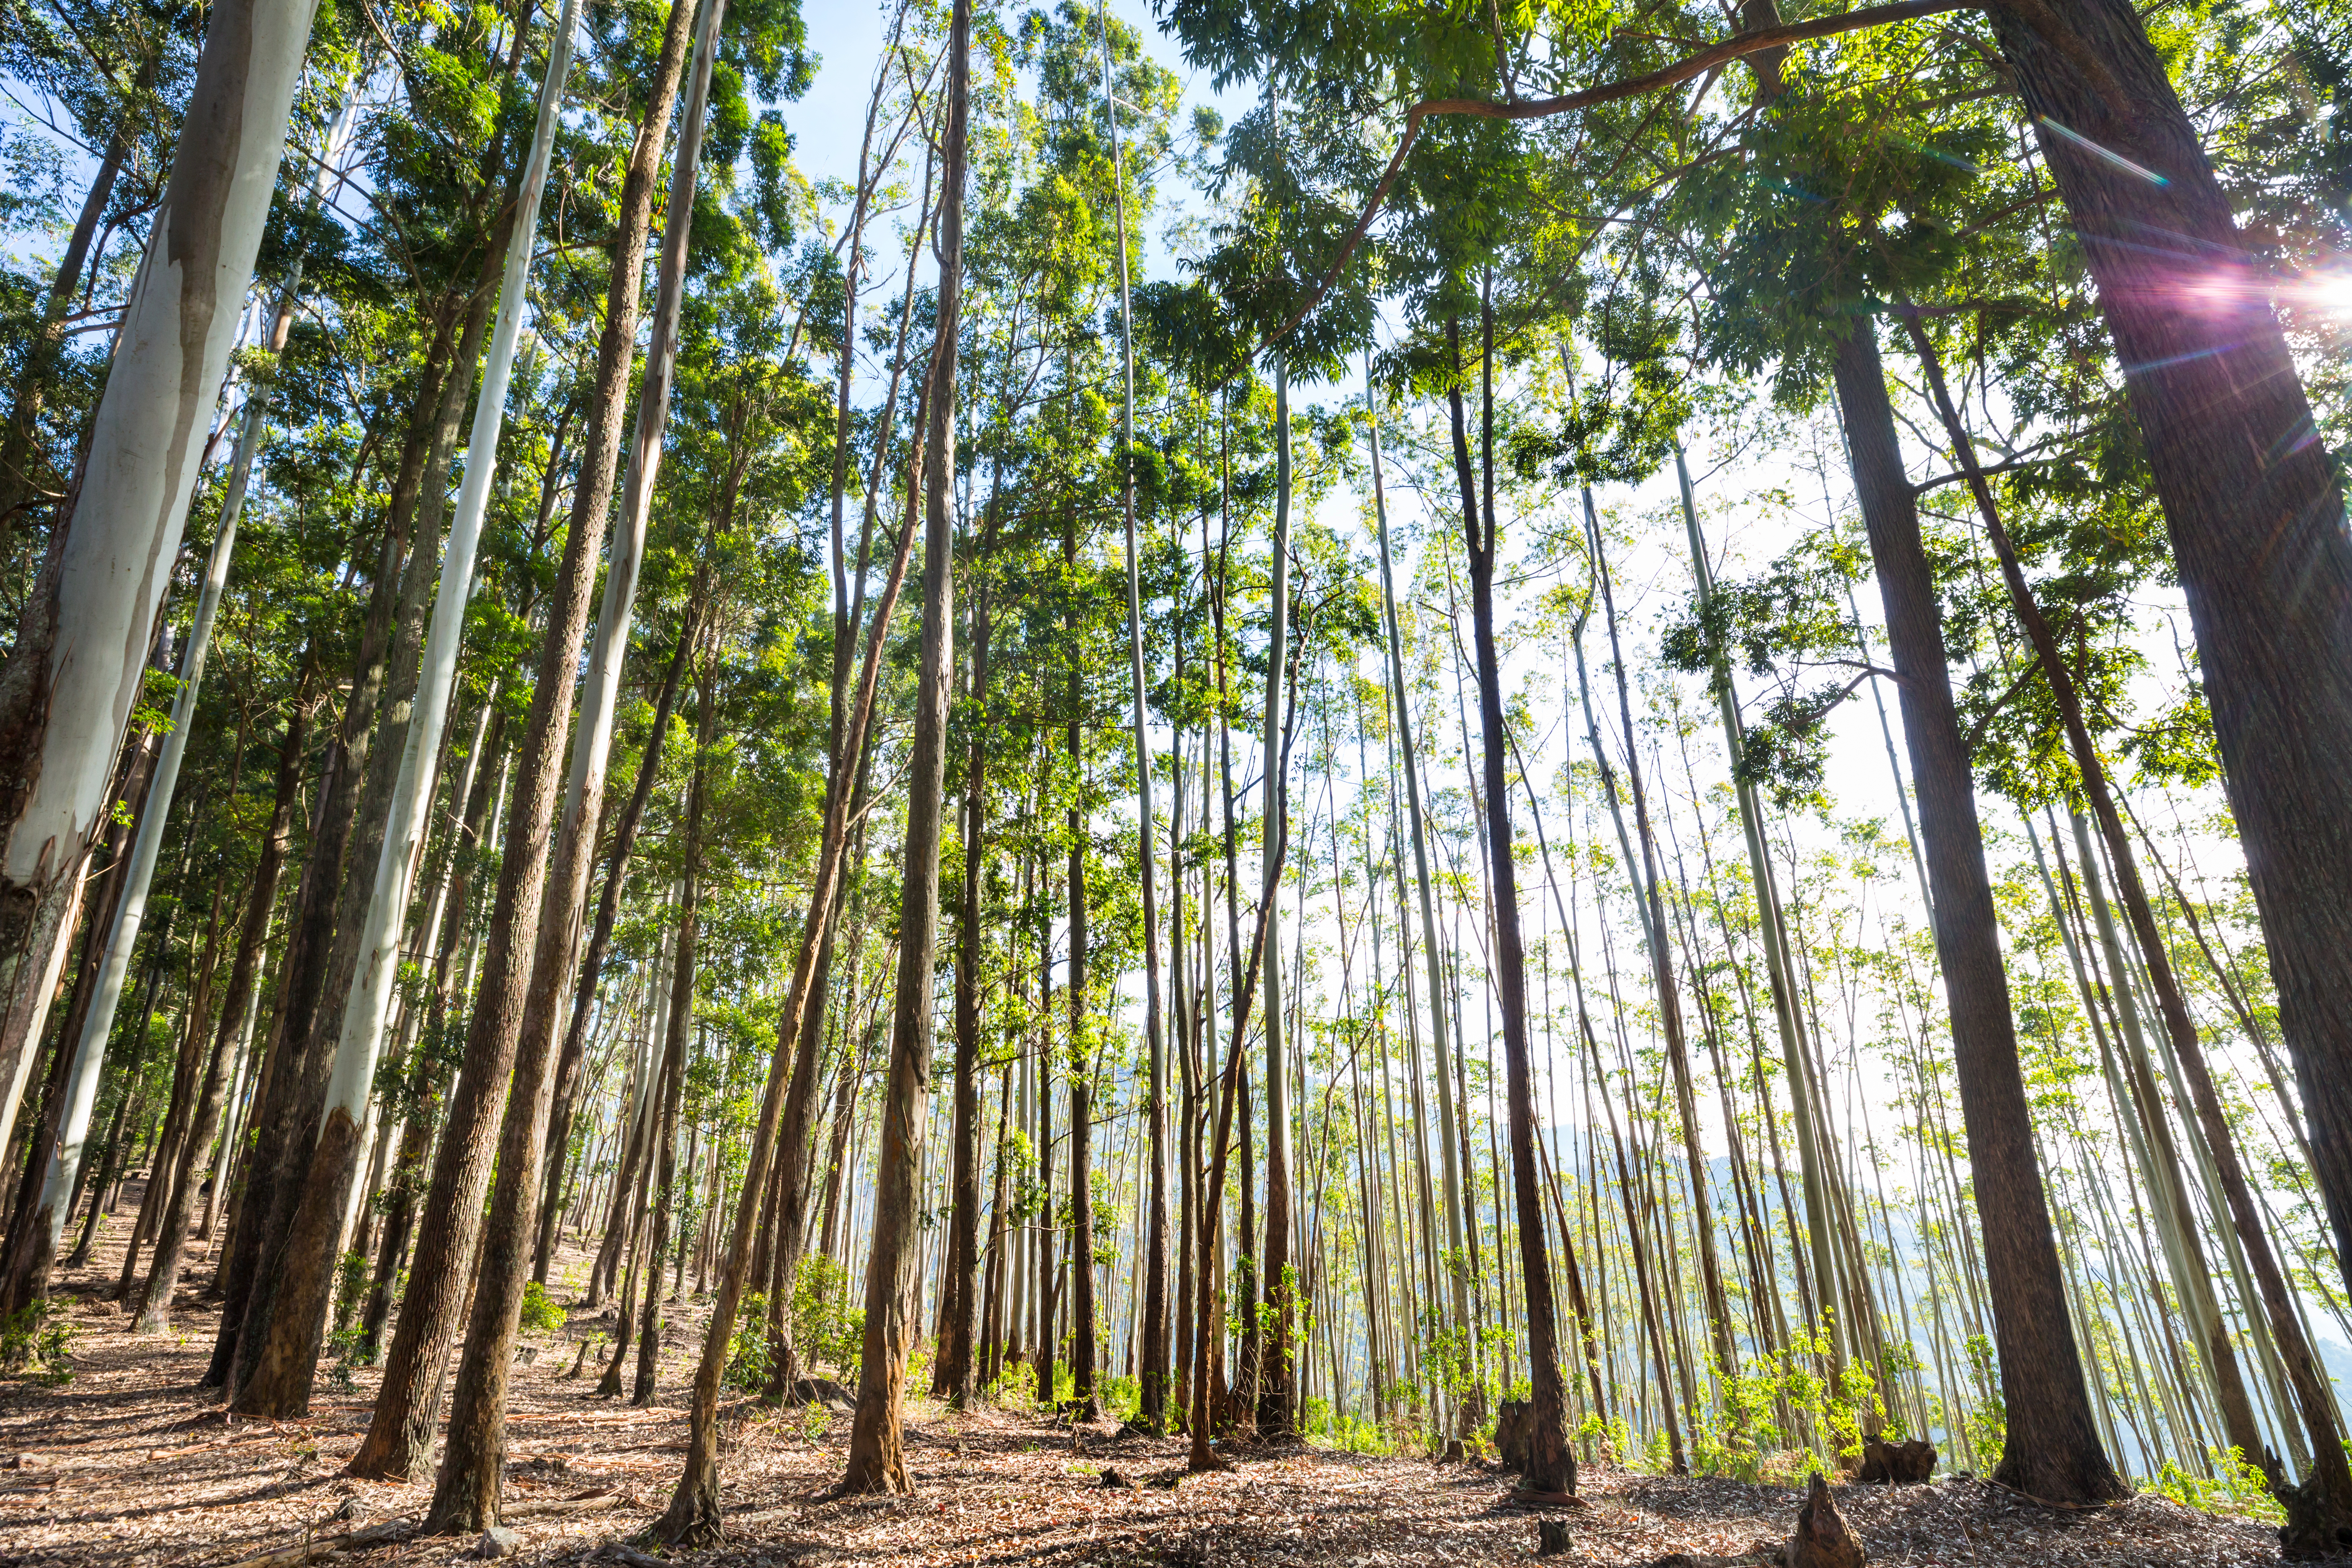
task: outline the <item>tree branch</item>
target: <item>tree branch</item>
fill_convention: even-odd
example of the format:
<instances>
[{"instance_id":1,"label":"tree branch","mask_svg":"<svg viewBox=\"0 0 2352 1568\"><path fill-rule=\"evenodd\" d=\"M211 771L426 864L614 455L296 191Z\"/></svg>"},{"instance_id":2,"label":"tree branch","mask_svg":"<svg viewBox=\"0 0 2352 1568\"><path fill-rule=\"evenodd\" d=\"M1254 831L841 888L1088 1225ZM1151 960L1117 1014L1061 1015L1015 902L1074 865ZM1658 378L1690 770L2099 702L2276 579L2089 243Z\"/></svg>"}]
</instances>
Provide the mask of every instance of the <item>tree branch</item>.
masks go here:
<instances>
[{"instance_id":1,"label":"tree branch","mask_svg":"<svg viewBox=\"0 0 2352 1568\"><path fill-rule=\"evenodd\" d=\"M1738 33L1656 70L1554 98L1500 101L1465 99L1422 100L1406 109L1404 132L1394 153L1333 262L1299 308L1260 346L1270 347L1285 339L1323 299L1360 247L1395 182L1426 118L1439 114L1515 121L1546 118L1638 96L1675 85L1762 50L1952 11L1984 9L1989 0L1901 0L1804 22L1783 24Z\"/></svg>"},{"instance_id":2,"label":"tree branch","mask_svg":"<svg viewBox=\"0 0 2352 1568\"><path fill-rule=\"evenodd\" d=\"M1968 732L1964 739L1964 750L1972 754L1994 717L2019 694L2041 668L2041 659L2038 652L2027 664L2018 677L1995 700Z\"/></svg>"}]
</instances>

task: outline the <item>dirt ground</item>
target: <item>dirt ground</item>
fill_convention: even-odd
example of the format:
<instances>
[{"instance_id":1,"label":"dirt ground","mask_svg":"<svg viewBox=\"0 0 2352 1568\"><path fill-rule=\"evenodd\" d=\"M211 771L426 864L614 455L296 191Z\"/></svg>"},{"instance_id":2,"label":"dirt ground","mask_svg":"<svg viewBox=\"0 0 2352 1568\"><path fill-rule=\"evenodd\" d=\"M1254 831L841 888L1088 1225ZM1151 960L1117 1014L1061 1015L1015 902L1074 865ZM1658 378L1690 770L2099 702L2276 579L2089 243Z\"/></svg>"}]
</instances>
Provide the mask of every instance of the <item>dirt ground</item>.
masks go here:
<instances>
[{"instance_id":1,"label":"dirt ground","mask_svg":"<svg viewBox=\"0 0 2352 1568\"><path fill-rule=\"evenodd\" d=\"M732 1424L724 1464L725 1543L689 1559L701 1566L1041 1563L1231 1568L1523 1563L1536 1556L1538 1513L1507 1502L1509 1479L1490 1468L1291 1447L1242 1449L1234 1471L1158 1486L1182 1468L1178 1440L1118 1437L1109 1423L1075 1433L1028 1415L993 1409L961 1415L918 1403L907 1437L917 1492L912 1499L825 1500L845 1462L848 1419L815 1412L748 1414ZM110 1300L120 1242L61 1281L75 1329L70 1383L0 1382L0 1568L57 1564L224 1565L385 1521L420 1517L431 1486L359 1482L340 1474L366 1428L375 1373L361 1369L338 1389L323 1373L309 1419L285 1423L232 1421L197 1387L217 1319L195 1300L210 1268L192 1266L169 1337L134 1337ZM683 1452L685 1389L700 1341L701 1309L674 1309L653 1407L593 1397L594 1376L566 1376L599 1320L577 1313L562 1331L530 1336L514 1383L506 1496L522 1563L626 1563L667 1498ZM1917 1487L1838 1489L1839 1503L1874 1563L1981 1564L1988 1568L2132 1568L2278 1562L2275 1532L2248 1520L2213 1519L2150 1495L2084 1513L2055 1512L1974 1480ZM1787 1489L1588 1467L1578 1505L1542 1510L1570 1526L1570 1568L1759 1568L1791 1529L1801 1495ZM320 1562L366 1568L450 1563L474 1552L475 1540L405 1539ZM1141 1484L1134 1490L1103 1485L1106 1467Z\"/></svg>"}]
</instances>

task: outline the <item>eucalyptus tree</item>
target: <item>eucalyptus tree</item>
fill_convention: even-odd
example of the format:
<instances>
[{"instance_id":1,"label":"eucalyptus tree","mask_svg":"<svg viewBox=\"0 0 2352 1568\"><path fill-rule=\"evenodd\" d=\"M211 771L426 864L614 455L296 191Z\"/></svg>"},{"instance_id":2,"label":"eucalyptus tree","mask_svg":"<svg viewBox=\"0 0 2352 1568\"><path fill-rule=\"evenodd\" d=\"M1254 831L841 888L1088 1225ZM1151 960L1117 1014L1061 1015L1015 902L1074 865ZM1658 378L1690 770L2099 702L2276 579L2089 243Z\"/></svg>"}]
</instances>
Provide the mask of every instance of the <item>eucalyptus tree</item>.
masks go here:
<instances>
[{"instance_id":1,"label":"eucalyptus tree","mask_svg":"<svg viewBox=\"0 0 2352 1568\"><path fill-rule=\"evenodd\" d=\"M358 942L412 714L450 468L456 458L475 360L486 333L508 216L497 198L516 169L529 90L514 91L525 39L520 29L494 42L491 18L444 33L420 16L396 38L405 61L421 71L436 63L438 91L419 96L403 134L373 141L365 186L390 243L370 235L396 290L414 301L409 318L420 353L398 383L406 415L387 449L381 542L357 558L376 557L330 761L282 965L254 1124L259 1133L245 1180L209 1378L254 1412L299 1409L309 1394L309 1363L299 1348L320 1311L319 1271L289 1259L318 1260L335 1245L316 1236L342 1218L300 1209L337 1054L333 1039L359 961ZM295 1309L282 1330L275 1313L279 1282L291 1279ZM494 110L480 126L478 91Z\"/></svg>"},{"instance_id":2,"label":"eucalyptus tree","mask_svg":"<svg viewBox=\"0 0 2352 1568\"><path fill-rule=\"evenodd\" d=\"M115 360L92 422L88 456L68 515L59 519L0 675L0 732L12 763L0 794L0 1080L13 1081L38 1041L80 899L83 868L103 826L107 777L142 679L141 671L204 455L203 432L228 361L266 221L310 41L313 7L304 0L273 5L219 7L211 14L166 187L163 233L148 237L175 266L144 268L124 304Z\"/></svg>"},{"instance_id":3,"label":"eucalyptus tree","mask_svg":"<svg viewBox=\"0 0 2352 1568\"><path fill-rule=\"evenodd\" d=\"M922 463L924 542L921 669L909 773L899 943L876 1205L876 1232L867 1267L857 1405L842 1490L903 1494L911 1489L903 1452L906 1363L914 1335L907 1301L930 1060L947 718L952 686L956 371L963 268L963 210L971 99L971 0L956 0L947 41L947 87L940 153L940 277Z\"/></svg>"},{"instance_id":4,"label":"eucalyptus tree","mask_svg":"<svg viewBox=\"0 0 2352 1568\"><path fill-rule=\"evenodd\" d=\"M586 626L591 589L612 497L656 182L684 58L693 6L680 0L672 6L635 132L615 220L608 238L608 300L583 431L583 447L562 565L547 610L547 625L514 784L495 903L457 1093L436 1163L425 1212L448 1223L427 1227L421 1238L369 1435L352 1465L357 1475L404 1475L429 1449L457 1309L464 1300L487 1187L501 1091L511 1070L528 966L525 934L534 930L577 671L576 649ZM479 1516L479 1499L473 1510L450 1513L457 1522Z\"/></svg>"},{"instance_id":5,"label":"eucalyptus tree","mask_svg":"<svg viewBox=\"0 0 2352 1568\"><path fill-rule=\"evenodd\" d=\"M1277 334L1330 311L1320 329L1328 335L1361 321L1347 293L1327 303L1323 258L1330 279L1341 278L1355 240L1345 221L1360 191L1378 182L1406 217L1381 247L1382 284L1403 295L1423 337L1412 358L1419 390L1445 399L1453 433L1452 463L1469 560L1481 721L1486 741L1482 776L1497 993L1507 1058L1510 1131L1534 1401L1528 1489L1542 1495L1570 1491L1575 1483L1536 1152L1533 1087L1507 783L1508 765L1493 595L1496 551L1492 406L1493 303L1485 274L1528 193L1524 137L1507 125L1467 123L1425 133L1410 166L1376 176L1346 104L1360 73L1402 72L1414 99L1502 92L1496 72L1511 65L1482 22L1434 25L1384 39L1369 17L1350 15L1338 36L1284 8L1251 9L1248 23L1224 6L1179 6L1175 21L1194 58L1228 78L1262 74L1273 94L1297 103L1294 132L1316 149L1317 183L1286 174L1280 247L1264 259L1276 279ZM1270 106L1257 126L1259 171L1288 170L1297 161L1273 153L1286 129ZM1481 386L1480 461L1473 457L1465 392ZM1465 354L1461 323L1467 315L1481 333Z\"/></svg>"},{"instance_id":6,"label":"eucalyptus tree","mask_svg":"<svg viewBox=\"0 0 2352 1568\"><path fill-rule=\"evenodd\" d=\"M111 342L95 337L96 351L75 352L71 340L101 329L130 281L142 223L160 201L203 33L198 8L140 0L120 5L60 2L14 7L0 49L0 71L68 121L84 147L97 150L95 167L76 207L59 171L53 217L65 236L54 269L9 277L6 289L10 373L6 424L0 431L0 561L5 559L8 609L19 614L49 521L68 497L80 450L79 434L94 405ZM39 195L20 184L12 222L21 222Z\"/></svg>"},{"instance_id":7,"label":"eucalyptus tree","mask_svg":"<svg viewBox=\"0 0 2352 1568\"><path fill-rule=\"evenodd\" d=\"M577 0L561 9L550 35L532 135L521 164L514 215L505 225L495 328L490 334L468 444L469 462L444 552L430 624L418 648L415 703L403 740L361 925L338 936L356 952L356 970L336 1021L336 1048L321 1121L283 1253L265 1357L277 1384L269 1402L278 1408L303 1408L325 1329L334 1258L354 1182L362 1179L362 1132L391 1003L396 952L402 940L449 710L517 348L538 221L577 27ZM430 560L430 545L419 540L415 560ZM470 384L470 362L452 384ZM239 1393L252 1405L254 1378Z\"/></svg>"}]
</instances>

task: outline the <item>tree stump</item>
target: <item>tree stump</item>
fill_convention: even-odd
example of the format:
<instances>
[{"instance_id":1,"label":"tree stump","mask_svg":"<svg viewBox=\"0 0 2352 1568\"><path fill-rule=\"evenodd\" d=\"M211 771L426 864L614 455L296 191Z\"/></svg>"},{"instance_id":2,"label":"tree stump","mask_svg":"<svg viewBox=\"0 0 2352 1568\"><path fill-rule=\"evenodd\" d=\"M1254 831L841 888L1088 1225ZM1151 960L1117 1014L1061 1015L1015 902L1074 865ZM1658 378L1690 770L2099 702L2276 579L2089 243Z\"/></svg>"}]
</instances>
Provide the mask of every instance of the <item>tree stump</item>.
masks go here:
<instances>
[{"instance_id":1,"label":"tree stump","mask_svg":"<svg viewBox=\"0 0 2352 1568\"><path fill-rule=\"evenodd\" d=\"M2315 1473L2299 1485L2278 1488L2275 1495L2286 1511L2286 1522L2277 1531L2286 1557L2299 1560L2342 1555L2352 1549L2352 1519L2324 1492L2321 1478Z\"/></svg>"},{"instance_id":2,"label":"tree stump","mask_svg":"<svg viewBox=\"0 0 2352 1568\"><path fill-rule=\"evenodd\" d=\"M1495 1439L1503 1467L1507 1471L1524 1474L1532 1462L1533 1407L1529 1401L1504 1401L1499 1407Z\"/></svg>"},{"instance_id":3,"label":"tree stump","mask_svg":"<svg viewBox=\"0 0 2352 1568\"><path fill-rule=\"evenodd\" d=\"M1923 1484L1931 1479L1937 1456L1935 1447L1924 1439L1914 1438L1899 1444L1888 1444L1874 1436L1864 1438L1861 1462L1854 1478L1859 1483L1903 1485Z\"/></svg>"},{"instance_id":4,"label":"tree stump","mask_svg":"<svg viewBox=\"0 0 2352 1568\"><path fill-rule=\"evenodd\" d=\"M1865 1552L1836 1507L1824 1479L1817 1472L1811 1479L1806 1501L1800 1512L1788 1547L1787 1568L1862 1568Z\"/></svg>"}]
</instances>

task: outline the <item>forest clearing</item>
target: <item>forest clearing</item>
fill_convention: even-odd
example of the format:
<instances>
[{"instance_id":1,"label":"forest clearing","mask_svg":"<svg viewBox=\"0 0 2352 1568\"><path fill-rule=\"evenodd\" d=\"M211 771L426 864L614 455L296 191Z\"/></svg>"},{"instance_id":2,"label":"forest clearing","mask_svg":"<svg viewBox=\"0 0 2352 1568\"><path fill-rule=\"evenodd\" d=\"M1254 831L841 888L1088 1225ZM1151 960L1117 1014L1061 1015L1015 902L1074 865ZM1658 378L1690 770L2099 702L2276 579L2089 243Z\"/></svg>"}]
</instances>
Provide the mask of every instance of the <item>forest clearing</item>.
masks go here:
<instances>
[{"instance_id":1,"label":"forest clearing","mask_svg":"<svg viewBox=\"0 0 2352 1568\"><path fill-rule=\"evenodd\" d=\"M1638 1568L2263 1562L2352 1557L2352 0L0 0L0 1561L271 1568L444 1560L1384 1564L1552 1558Z\"/></svg>"}]
</instances>

